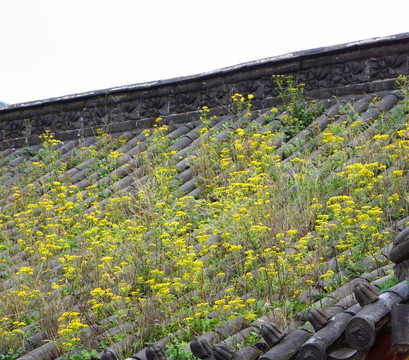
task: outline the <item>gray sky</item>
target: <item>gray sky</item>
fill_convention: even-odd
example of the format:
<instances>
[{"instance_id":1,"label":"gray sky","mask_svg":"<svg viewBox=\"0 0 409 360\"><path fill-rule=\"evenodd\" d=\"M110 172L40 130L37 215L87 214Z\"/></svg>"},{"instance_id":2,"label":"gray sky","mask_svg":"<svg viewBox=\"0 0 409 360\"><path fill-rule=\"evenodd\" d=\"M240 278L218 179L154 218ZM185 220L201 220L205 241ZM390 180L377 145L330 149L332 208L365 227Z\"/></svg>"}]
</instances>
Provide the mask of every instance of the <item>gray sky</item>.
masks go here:
<instances>
[{"instance_id":1,"label":"gray sky","mask_svg":"<svg viewBox=\"0 0 409 360\"><path fill-rule=\"evenodd\" d=\"M0 100L11 104L118 86L200 73L249 61L317 47L333 45L375 37L392 35L409 31L407 16L409 8L408 0L381 1L353 0L333 1L325 0L284 0L276 1L208 0L204 1L186 0L109 0L0 0Z\"/></svg>"}]
</instances>

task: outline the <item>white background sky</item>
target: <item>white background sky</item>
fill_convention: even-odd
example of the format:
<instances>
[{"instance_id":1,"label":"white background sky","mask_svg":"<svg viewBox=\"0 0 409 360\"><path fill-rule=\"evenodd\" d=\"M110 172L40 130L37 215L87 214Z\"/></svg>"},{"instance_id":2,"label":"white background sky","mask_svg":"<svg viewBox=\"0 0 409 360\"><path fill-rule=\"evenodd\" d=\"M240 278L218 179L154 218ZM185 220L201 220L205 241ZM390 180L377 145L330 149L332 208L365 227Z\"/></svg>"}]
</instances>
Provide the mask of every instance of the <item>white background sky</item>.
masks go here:
<instances>
[{"instance_id":1,"label":"white background sky","mask_svg":"<svg viewBox=\"0 0 409 360\"><path fill-rule=\"evenodd\" d=\"M327 0L251 0L205 0L144 0L0 0L0 100L11 104L118 86L200 73L244 62L307 49L396 34L409 31L408 11L409 0L380 1L356 0L331 1Z\"/></svg>"}]
</instances>

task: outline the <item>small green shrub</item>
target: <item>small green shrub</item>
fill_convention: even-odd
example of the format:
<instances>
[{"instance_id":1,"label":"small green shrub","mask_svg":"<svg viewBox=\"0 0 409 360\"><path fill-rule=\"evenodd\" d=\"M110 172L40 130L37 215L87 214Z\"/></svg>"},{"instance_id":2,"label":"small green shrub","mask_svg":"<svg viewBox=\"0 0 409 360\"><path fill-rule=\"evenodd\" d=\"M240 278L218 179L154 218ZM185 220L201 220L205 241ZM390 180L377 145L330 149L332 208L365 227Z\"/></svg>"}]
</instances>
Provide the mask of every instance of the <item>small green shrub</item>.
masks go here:
<instances>
[{"instance_id":1,"label":"small green shrub","mask_svg":"<svg viewBox=\"0 0 409 360\"><path fill-rule=\"evenodd\" d=\"M276 91L278 92L278 96L282 102L282 111L289 113L283 116L282 120L285 125L288 135L293 136L295 135L312 123L323 110L324 108L323 104L318 103L315 101L308 103L304 95L305 84L295 84L294 78L292 76L272 75L276 83Z\"/></svg>"},{"instance_id":2,"label":"small green shrub","mask_svg":"<svg viewBox=\"0 0 409 360\"><path fill-rule=\"evenodd\" d=\"M186 348L190 346L188 341L183 341L173 336L172 340L167 343L166 348L166 353L168 357L169 360L192 360L197 359L190 351L186 351Z\"/></svg>"}]
</instances>

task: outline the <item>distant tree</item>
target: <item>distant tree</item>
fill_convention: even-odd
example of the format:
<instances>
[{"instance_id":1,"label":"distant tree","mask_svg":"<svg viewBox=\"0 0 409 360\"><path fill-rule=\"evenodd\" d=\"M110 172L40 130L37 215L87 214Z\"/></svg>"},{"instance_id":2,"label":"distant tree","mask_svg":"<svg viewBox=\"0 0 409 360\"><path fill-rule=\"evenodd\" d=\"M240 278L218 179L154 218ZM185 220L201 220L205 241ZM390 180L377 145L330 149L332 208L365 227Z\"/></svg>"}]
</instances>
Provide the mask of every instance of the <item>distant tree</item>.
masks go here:
<instances>
[{"instance_id":1,"label":"distant tree","mask_svg":"<svg viewBox=\"0 0 409 360\"><path fill-rule=\"evenodd\" d=\"M9 105L7 103L0 101L0 107L3 107Z\"/></svg>"}]
</instances>

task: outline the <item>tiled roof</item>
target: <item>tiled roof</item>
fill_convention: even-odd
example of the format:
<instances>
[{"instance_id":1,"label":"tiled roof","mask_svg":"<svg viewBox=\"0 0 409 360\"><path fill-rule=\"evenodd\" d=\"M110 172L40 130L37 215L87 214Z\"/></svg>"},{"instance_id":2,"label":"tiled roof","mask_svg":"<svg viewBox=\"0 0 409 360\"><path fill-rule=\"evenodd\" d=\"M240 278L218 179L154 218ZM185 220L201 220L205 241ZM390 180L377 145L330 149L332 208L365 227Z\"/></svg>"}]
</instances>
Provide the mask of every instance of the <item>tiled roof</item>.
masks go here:
<instances>
[{"instance_id":1,"label":"tiled roof","mask_svg":"<svg viewBox=\"0 0 409 360\"><path fill-rule=\"evenodd\" d=\"M0 354L13 349L14 357L22 360L76 358L89 356L92 349L106 359L117 355L142 360L196 357L209 360L240 359L359 359L369 355L382 331L389 331L392 308L409 300L409 287L404 280L409 256L406 225L409 220L407 194L409 102L405 80L400 89L395 85L396 77L394 73L385 81L373 79L364 86L378 91L366 92L345 82L342 91L317 91L319 84L305 86L315 98L307 103L295 83L278 96L273 94L268 101L249 92L234 96L233 104L179 114L177 120L170 113L162 119L140 118L147 129L132 126L125 114L113 136L86 127L72 128L68 123L64 142L56 141L49 131L37 142L28 121L16 124L16 139L3 137L3 148L8 141L17 147L4 148L2 155L0 270ZM307 62L329 53L342 57L338 48L308 55ZM19 110L15 107L4 110L5 119L12 124ZM57 102L42 104L33 114L45 113L48 105L61 110ZM310 118L306 123L294 115L298 105ZM399 269L400 280L394 279L389 254ZM397 55L406 61L396 68L407 71L408 53ZM376 45L365 43L363 52Z\"/></svg>"}]
</instances>

